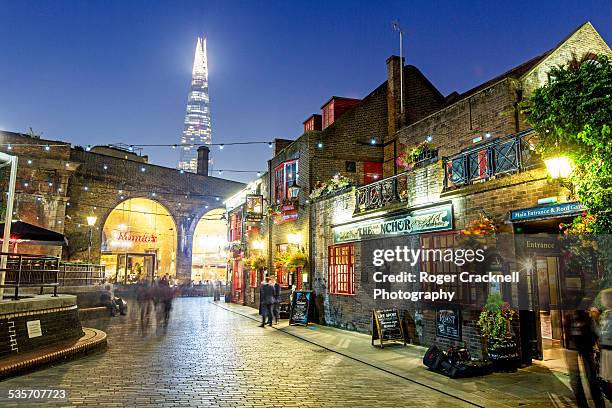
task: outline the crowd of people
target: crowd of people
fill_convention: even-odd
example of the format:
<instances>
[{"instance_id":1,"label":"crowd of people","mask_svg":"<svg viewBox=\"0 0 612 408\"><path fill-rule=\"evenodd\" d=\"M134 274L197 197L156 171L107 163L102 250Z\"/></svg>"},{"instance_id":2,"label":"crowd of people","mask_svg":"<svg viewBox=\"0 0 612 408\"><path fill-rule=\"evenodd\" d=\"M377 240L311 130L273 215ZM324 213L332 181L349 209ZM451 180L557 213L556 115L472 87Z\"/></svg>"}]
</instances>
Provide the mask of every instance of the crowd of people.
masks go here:
<instances>
[{"instance_id":1,"label":"crowd of people","mask_svg":"<svg viewBox=\"0 0 612 408\"><path fill-rule=\"evenodd\" d=\"M146 283L141 283L136 290L136 299L140 316L141 327L143 331L149 328L151 324L153 313L156 317L156 322L166 330L169 322L172 305L173 300L177 293L177 289L171 282L171 278L166 274L161 278L155 280L152 284Z\"/></svg>"}]
</instances>

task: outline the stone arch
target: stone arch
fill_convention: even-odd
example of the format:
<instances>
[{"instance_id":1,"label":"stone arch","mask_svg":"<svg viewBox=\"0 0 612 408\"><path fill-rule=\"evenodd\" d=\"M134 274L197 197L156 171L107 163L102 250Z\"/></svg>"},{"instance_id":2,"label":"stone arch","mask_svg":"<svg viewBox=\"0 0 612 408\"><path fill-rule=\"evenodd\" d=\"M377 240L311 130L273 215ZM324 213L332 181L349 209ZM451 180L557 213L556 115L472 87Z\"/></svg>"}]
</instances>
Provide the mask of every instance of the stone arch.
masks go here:
<instances>
[{"instance_id":1,"label":"stone arch","mask_svg":"<svg viewBox=\"0 0 612 408\"><path fill-rule=\"evenodd\" d=\"M227 230L225 213L225 209L221 207L217 207L204 213L198 218L194 224L192 234L192 266L191 279L195 281L204 280L218 280L225 281L227 256L226 252L227 238Z\"/></svg>"},{"instance_id":2,"label":"stone arch","mask_svg":"<svg viewBox=\"0 0 612 408\"><path fill-rule=\"evenodd\" d=\"M104 218L100 222L101 262L107 266L107 275L120 281L127 282L151 279L155 276L162 276L166 274L173 276L177 276L177 247L178 237L177 224L174 216L168 207L159 201L148 197L130 197L120 201L111 209L105 211Z\"/></svg>"}]
</instances>

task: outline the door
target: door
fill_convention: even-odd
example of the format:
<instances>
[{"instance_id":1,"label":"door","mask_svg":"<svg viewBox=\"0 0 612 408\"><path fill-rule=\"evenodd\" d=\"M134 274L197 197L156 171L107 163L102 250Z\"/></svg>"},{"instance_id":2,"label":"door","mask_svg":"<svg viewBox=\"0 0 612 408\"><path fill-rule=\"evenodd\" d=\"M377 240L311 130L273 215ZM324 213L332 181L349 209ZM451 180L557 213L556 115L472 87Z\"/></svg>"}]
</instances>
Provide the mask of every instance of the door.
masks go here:
<instances>
[{"instance_id":1,"label":"door","mask_svg":"<svg viewBox=\"0 0 612 408\"><path fill-rule=\"evenodd\" d=\"M560 358L561 348L564 344L563 333L563 322L559 281L559 258L555 256L535 256L535 263L536 287L533 292L537 296L536 315L536 325L538 332L538 346L540 354L544 360L556 358Z\"/></svg>"}]
</instances>

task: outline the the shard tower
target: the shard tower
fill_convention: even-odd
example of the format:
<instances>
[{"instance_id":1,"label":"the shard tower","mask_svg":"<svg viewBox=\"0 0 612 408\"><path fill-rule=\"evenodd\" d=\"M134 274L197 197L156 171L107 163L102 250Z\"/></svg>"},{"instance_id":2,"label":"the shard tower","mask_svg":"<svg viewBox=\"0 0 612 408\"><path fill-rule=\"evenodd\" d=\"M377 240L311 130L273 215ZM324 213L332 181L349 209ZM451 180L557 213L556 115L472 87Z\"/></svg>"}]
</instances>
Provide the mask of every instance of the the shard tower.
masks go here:
<instances>
[{"instance_id":1,"label":"the shard tower","mask_svg":"<svg viewBox=\"0 0 612 408\"><path fill-rule=\"evenodd\" d=\"M208 67L207 58L206 39L198 37L197 42L193 66L191 86L189 93L183 129L180 146L180 154L178 168L186 171L197 172L197 146L191 146L194 144L212 144L212 136L209 93L208 86Z\"/></svg>"}]
</instances>

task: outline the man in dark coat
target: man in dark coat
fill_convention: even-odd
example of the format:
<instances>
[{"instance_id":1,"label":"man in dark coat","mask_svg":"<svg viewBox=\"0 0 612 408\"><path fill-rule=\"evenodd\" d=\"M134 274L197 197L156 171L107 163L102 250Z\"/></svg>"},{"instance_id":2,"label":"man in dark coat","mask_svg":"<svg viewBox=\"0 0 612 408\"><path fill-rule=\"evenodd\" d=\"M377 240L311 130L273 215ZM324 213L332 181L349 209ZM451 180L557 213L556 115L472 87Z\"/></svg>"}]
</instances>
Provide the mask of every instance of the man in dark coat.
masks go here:
<instances>
[{"instance_id":1,"label":"man in dark coat","mask_svg":"<svg viewBox=\"0 0 612 408\"><path fill-rule=\"evenodd\" d=\"M262 318L262 322L260 327L265 327L266 321L269 326L272 326L272 307L275 301L274 291L274 287L270 283L271 279L267 276L265 280L260 287L260 304L259 311Z\"/></svg>"}]
</instances>

